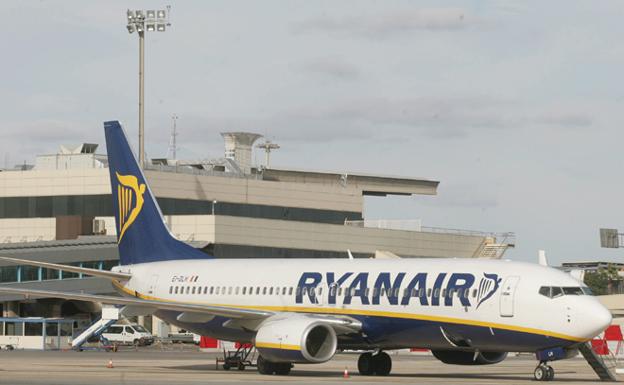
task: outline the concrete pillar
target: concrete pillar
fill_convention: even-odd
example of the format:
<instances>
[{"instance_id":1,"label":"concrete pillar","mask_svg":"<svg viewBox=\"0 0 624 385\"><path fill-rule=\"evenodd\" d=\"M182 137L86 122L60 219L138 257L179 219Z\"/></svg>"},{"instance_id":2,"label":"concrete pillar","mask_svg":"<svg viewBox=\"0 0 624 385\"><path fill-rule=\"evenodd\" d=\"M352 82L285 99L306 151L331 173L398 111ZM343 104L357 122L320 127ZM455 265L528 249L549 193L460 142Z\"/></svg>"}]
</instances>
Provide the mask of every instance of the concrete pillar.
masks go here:
<instances>
[{"instance_id":1,"label":"concrete pillar","mask_svg":"<svg viewBox=\"0 0 624 385\"><path fill-rule=\"evenodd\" d=\"M140 316L142 315L138 316L137 317L137 323L140 325L145 327L145 316Z\"/></svg>"},{"instance_id":2,"label":"concrete pillar","mask_svg":"<svg viewBox=\"0 0 624 385\"><path fill-rule=\"evenodd\" d=\"M168 337L170 329L170 326L164 321L155 316L152 316L152 334L153 334L158 337L164 338Z\"/></svg>"},{"instance_id":3,"label":"concrete pillar","mask_svg":"<svg viewBox=\"0 0 624 385\"><path fill-rule=\"evenodd\" d=\"M9 302L4 302L3 307L3 317L19 317L19 302L17 301L11 301Z\"/></svg>"}]
</instances>

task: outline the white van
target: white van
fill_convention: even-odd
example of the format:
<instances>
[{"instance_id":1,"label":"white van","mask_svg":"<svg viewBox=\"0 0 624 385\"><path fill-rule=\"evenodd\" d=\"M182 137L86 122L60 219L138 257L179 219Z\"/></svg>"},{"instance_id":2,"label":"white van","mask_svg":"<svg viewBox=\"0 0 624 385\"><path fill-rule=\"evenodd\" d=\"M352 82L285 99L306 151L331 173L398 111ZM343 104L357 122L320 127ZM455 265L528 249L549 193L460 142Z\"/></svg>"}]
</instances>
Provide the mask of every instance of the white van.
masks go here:
<instances>
[{"instance_id":1,"label":"white van","mask_svg":"<svg viewBox=\"0 0 624 385\"><path fill-rule=\"evenodd\" d=\"M154 339L151 333L142 326L137 324L131 324L127 325L123 324L115 324L110 326L102 333L102 337L113 343L128 344L133 344L139 346L151 345L153 343Z\"/></svg>"}]
</instances>

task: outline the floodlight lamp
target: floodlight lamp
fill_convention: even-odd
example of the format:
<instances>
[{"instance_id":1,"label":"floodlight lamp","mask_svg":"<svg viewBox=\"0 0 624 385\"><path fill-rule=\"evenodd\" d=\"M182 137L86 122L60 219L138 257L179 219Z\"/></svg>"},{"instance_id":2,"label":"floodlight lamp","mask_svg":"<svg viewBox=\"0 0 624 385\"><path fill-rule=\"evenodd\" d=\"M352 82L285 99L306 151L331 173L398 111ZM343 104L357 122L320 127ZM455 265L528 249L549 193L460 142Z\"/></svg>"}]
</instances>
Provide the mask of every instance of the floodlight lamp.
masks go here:
<instances>
[{"instance_id":1,"label":"floodlight lamp","mask_svg":"<svg viewBox=\"0 0 624 385\"><path fill-rule=\"evenodd\" d=\"M133 24L128 24L127 27L128 31L130 34L134 32L135 30L135 28Z\"/></svg>"},{"instance_id":2,"label":"floodlight lamp","mask_svg":"<svg viewBox=\"0 0 624 385\"><path fill-rule=\"evenodd\" d=\"M128 8L127 13L128 22L132 22L134 20L135 16L135 12L131 10L129 10Z\"/></svg>"},{"instance_id":3,"label":"floodlight lamp","mask_svg":"<svg viewBox=\"0 0 624 385\"><path fill-rule=\"evenodd\" d=\"M148 32L152 32L155 31L156 27L155 29L155 24L151 23L146 23L146 29Z\"/></svg>"},{"instance_id":4,"label":"floodlight lamp","mask_svg":"<svg viewBox=\"0 0 624 385\"><path fill-rule=\"evenodd\" d=\"M144 27L143 23L136 23L136 28L137 32L142 33L144 31Z\"/></svg>"},{"instance_id":5,"label":"floodlight lamp","mask_svg":"<svg viewBox=\"0 0 624 385\"><path fill-rule=\"evenodd\" d=\"M158 10L157 13L157 18L160 19L165 19L166 17L166 11L164 10Z\"/></svg>"},{"instance_id":6,"label":"floodlight lamp","mask_svg":"<svg viewBox=\"0 0 624 385\"><path fill-rule=\"evenodd\" d=\"M156 16L156 11L152 10L147 10L146 13L146 18L149 19L154 19Z\"/></svg>"},{"instance_id":7,"label":"floodlight lamp","mask_svg":"<svg viewBox=\"0 0 624 385\"><path fill-rule=\"evenodd\" d=\"M144 13L142 10L137 10L135 11L136 15L136 18L139 19L143 19L145 18Z\"/></svg>"},{"instance_id":8,"label":"floodlight lamp","mask_svg":"<svg viewBox=\"0 0 624 385\"><path fill-rule=\"evenodd\" d=\"M156 26L158 32L164 32L166 28L165 25L166 24L160 23Z\"/></svg>"}]
</instances>

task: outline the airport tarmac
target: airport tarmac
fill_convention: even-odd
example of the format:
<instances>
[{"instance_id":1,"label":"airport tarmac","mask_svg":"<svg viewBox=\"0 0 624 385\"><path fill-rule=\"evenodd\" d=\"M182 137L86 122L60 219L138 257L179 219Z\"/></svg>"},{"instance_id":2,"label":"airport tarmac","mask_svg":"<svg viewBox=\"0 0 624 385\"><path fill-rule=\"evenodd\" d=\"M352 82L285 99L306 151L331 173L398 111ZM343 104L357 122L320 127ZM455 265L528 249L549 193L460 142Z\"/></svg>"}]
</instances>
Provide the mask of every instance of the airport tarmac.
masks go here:
<instances>
[{"instance_id":1,"label":"airport tarmac","mask_svg":"<svg viewBox=\"0 0 624 385\"><path fill-rule=\"evenodd\" d=\"M318 365L296 365L290 376L267 376L258 374L255 368L248 368L244 371L215 369L215 354L198 352L186 348L180 351L147 348L134 351L128 349L114 353L87 351L83 352L67 351L0 351L0 384L20 385L25 384L57 384L70 385L77 384L100 385L123 384L158 385L163 384L247 384L251 383L276 384L295 382L302 384L343 384L347 382L366 384L392 383L427 384L510 384L535 383L532 373L536 363L531 356L511 357L498 365L484 366L460 366L444 365L430 356L401 355L393 357L393 373L387 377L371 377L357 375L357 355L339 354L330 362ZM556 373L555 381L571 384L584 384L600 382L587 363L581 359L572 359L553 363ZM348 379L343 378L343 372L346 367L351 375ZM111 370L105 366L111 358L114 366Z\"/></svg>"}]
</instances>

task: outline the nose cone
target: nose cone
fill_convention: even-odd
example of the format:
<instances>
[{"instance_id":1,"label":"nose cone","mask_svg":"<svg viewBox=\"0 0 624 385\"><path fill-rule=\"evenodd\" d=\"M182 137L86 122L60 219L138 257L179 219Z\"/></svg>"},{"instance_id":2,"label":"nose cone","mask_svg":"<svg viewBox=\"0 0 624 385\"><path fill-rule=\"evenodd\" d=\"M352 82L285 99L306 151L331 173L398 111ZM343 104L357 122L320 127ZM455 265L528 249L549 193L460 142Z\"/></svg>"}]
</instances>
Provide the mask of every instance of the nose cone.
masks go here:
<instances>
[{"instance_id":1,"label":"nose cone","mask_svg":"<svg viewBox=\"0 0 624 385\"><path fill-rule=\"evenodd\" d=\"M597 301L596 301L590 309L587 309L588 311L590 325L587 325L589 333L585 336L588 338L592 338L604 331L607 327L611 324L612 318L611 312L603 305Z\"/></svg>"}]
</instances>

